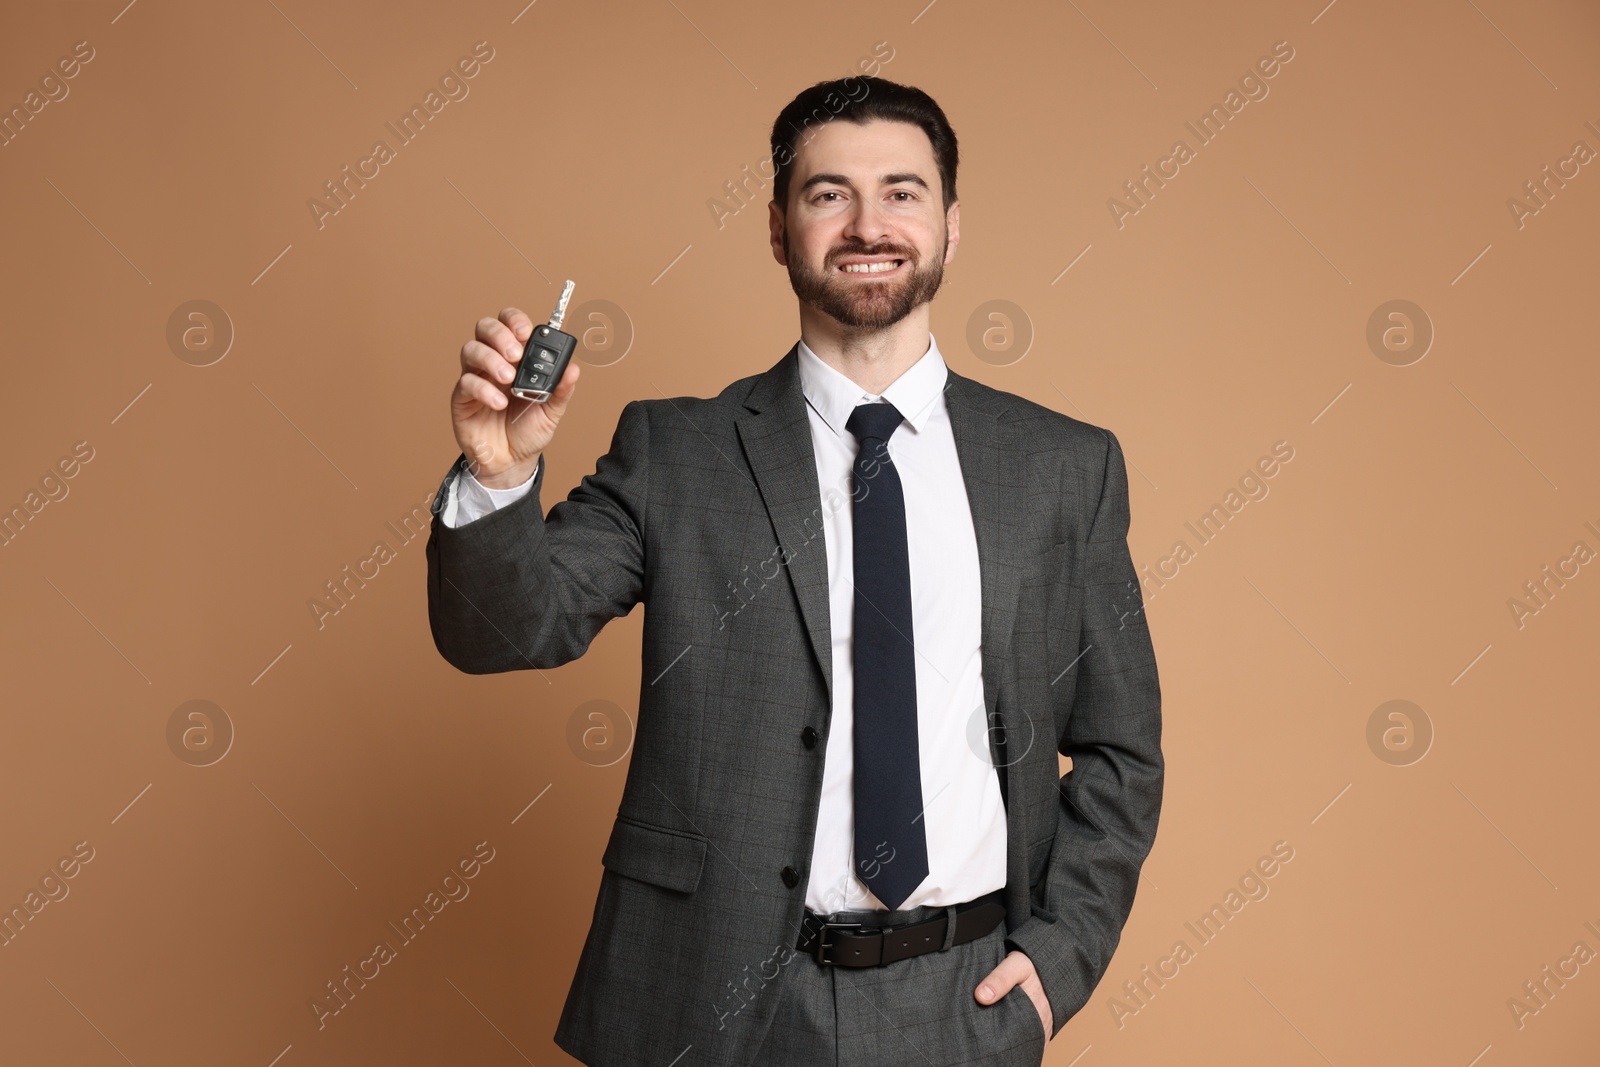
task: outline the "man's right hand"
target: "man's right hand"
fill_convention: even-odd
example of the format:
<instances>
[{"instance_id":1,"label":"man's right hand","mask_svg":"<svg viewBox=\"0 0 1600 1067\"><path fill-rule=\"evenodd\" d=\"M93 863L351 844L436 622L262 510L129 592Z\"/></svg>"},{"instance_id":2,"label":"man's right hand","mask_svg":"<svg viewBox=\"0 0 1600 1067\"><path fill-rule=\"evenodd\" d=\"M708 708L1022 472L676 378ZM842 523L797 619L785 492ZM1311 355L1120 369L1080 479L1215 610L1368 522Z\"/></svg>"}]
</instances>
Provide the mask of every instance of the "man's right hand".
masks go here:
<instances>
[{"instance_id":1,"label":"man's right hand","mask_svg":"<svg viewBox=\"0 0 1600 1067\"><path fill-rule=\"evenodd\" d=\"M477 322L475 337L461 348L461 374L451 397L453 433L475 479L488 488L504 489L520 485L531 477L572 396L579 374L578 362L573 359L547 402L537 403L512 396L509 391L526 340L535 326L522 310L508 307L497 318L485 317Z\"/></svg>"}]
</instances>

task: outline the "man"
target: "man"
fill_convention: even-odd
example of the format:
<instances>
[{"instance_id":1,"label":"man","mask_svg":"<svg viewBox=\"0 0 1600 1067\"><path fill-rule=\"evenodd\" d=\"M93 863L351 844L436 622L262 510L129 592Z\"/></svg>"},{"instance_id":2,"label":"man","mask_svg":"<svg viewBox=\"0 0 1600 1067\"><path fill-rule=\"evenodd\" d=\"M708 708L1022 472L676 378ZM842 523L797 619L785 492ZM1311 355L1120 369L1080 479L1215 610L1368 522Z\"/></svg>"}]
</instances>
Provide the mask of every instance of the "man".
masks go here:
<instances>
[{"instance_id":1,"label":"man","mask_svg":"<svg viewBox=\"0 0 1600 1067\"><path fill-rule=\"evenodd\" d=\"M816 84L786 107L774 125L770 245L799 299L800 339L770 370L736 381L715 397L635 400L624 407L608 454L547 517L539 504L543 450L569 408L580 370L572 363L548 404L531 406L506 392L532 321L516 308L482 320L463 349L451 416L462 455L440 488L427 552L430 625L441 655L470 674L557 666L582 655L606 621L646 603L638 730L589 932L554 1039L588 1064L1039 1064L1047 1041L1087 1000L1116 948L1156 828L1164 775L1157 670L1126 539L1129 517L1125 463L1115 435L949 371L929 329L930 302L960 241L956 139L941 109L921 90L866 77ZM1059 780L1058 750L1074 763Z\"/></svg>"}]
</instances>

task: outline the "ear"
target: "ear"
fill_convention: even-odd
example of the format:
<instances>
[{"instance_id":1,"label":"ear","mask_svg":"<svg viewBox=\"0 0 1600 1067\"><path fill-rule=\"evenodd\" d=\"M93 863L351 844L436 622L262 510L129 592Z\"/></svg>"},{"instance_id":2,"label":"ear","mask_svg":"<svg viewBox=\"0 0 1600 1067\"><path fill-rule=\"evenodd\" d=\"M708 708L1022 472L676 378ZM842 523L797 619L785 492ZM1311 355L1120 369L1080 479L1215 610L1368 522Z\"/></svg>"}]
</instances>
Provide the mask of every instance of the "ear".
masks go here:
<instances>
[{"instance_id":1,"label":"ear","mask_svg":"<svg viewBox=\"0 0 1600 1067\"><path fill-rule=\"evenodd\" d=\"M960 240L959 219L959 199L951 204L946 217L948 240L944 263L948 265L953 259Z\"/></svg>"},{"instance_id":2,"label":"ear","mask_svg":"<svg viewBox=\"0 0 1600 1067\"><path fill-rule=\"evenodd\" d=\"M788 266L783 246L783 239L786 221L783 213L775 199L769 203L769 239L773 255L778 264Z\"/></svg>"}]
</instances>

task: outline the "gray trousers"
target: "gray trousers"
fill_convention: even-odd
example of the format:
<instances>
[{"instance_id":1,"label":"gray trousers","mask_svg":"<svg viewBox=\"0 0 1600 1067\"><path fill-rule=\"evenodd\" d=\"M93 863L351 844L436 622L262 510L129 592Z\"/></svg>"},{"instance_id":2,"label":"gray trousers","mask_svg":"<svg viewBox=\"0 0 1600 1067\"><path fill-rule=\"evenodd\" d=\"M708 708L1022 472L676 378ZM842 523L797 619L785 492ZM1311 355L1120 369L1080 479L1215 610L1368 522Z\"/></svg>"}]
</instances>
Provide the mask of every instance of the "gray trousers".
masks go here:
<instances>
[{"instance_id":1,"label":"gray trousers","mask_svg":"<svg viewBox=\"0 0 1600 1067\"><path fill-rule=\"evenodd\" d=\"M978 1064L987 1067L1039 1067L1046 1044L1042 1022L1029 995L1018 985L993 1005L981 1005L973 994L979 983L1006 955L1004 921L989 933L971 942L876 967L852 968L819 965L813 958L799 953L783 968L779 980L765 990L779 997L772 1027L753 1062L768 1067L943 1067ZM926 907L895 913L896 923L931 917L946 909ZM828 917L846 921L871 922L885 913L847 912Z\"/></svg>"}]
</instances>

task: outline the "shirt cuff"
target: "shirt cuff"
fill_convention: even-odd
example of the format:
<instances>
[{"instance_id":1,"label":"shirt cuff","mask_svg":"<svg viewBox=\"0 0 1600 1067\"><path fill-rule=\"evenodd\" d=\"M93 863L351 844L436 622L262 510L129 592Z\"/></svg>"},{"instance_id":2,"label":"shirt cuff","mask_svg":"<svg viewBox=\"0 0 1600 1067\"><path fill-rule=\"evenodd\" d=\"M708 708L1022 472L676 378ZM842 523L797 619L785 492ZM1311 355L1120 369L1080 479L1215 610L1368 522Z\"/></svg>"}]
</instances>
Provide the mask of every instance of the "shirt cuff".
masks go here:
<instances>
[{"instance_id":1,"label":"shirt cuff","mask_svg":"<svg viewBox=\"0 0 1600 1067\"><path fill-rule=\"evenodd\" d=\"M528 493L542 469L543 459L541 454L533 474L520 485L505 489L485 487L464 467L450 485L444 512L446 525L456 528L509 505Z\"/></svg>"}]
</instances>

